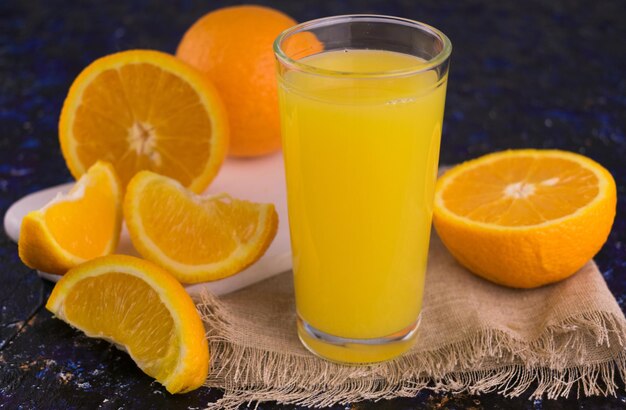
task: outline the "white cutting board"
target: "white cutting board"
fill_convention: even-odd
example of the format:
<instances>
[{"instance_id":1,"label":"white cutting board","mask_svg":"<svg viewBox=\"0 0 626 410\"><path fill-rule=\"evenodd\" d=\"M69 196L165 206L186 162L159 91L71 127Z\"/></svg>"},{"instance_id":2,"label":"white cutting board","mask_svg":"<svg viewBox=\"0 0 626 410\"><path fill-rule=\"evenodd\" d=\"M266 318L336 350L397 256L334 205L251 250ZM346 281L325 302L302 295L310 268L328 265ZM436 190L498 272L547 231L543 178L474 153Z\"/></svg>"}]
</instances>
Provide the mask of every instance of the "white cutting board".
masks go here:
<instances>
[{"instance_id":1,"label":"white cutting board","mask_svg":"<svg viewBox=\"0 0 626 410\"><path fill-rule=\"evenodd\" d=\"M278 231L274 240L264 255L255 263L238 274L221 280L184 286L190 295L197 295L202 289L206 289L217 295L226 294L245 287L280 273L291 269L291 254L287 214L286 192L282 154L278 153L273 155L254 159L227 159L216 178L205 193L212 194L225 192L238 199L245 199L257 202L270 202L274 204L279 217ZM60 192L66 193L73 184L69 183L46 189L27 195L11 205L4 217L4 227L7 235L17 243L22 219L28 212L41 208ZM116 253L128 254L138 256L130 241L128 233L124 226ZM56 282L61 276L38 271L41 277Z\"/></svg>"}]
</instances>

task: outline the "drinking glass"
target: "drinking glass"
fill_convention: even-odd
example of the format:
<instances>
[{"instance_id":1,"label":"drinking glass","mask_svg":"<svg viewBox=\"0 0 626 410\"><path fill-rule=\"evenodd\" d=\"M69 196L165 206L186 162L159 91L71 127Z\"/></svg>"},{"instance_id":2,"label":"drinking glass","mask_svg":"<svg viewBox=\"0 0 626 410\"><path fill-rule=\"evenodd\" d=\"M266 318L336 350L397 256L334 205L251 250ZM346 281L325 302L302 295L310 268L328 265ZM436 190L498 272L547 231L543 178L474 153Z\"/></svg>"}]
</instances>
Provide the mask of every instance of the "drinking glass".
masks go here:
<instances>
[{"instance_id":1,"label":"drinking glass","mask_svg":"<svg viewBox=\"0 0 626 410\"><path fill-rule=\"evenodd\" d=\"M442 32L426 24L398 17L371 15L350 15L324 18L303 23L284 31L274 42L277 72L297 314L297 331L302 342L312 352L331 361L354 363L378 362L395 357L410 348L417 336L424 284L431 225L434 185L436 179L451 43Z\"/></svg>"}]
</instances>

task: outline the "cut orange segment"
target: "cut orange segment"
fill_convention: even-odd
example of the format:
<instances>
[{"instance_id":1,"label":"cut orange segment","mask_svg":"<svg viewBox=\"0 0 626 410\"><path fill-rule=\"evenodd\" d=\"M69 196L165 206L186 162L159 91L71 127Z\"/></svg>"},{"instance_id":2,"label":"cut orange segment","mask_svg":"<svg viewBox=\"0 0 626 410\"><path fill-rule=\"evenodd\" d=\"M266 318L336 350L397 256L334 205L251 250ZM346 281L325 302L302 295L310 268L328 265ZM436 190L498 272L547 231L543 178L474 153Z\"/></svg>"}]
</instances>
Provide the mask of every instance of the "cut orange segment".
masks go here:
<instances>
[{"instance_id":1,"label":"cut orange segment","mask_svg":"<svg viewBox=\"0 0 626 410\"><path fill-rule=\"evenodd\" d=\"M124 215L133 245L143 257L154 262L168 270L182 282L191 283L216 280L235 274L259 259L268 248L277 232L278 217L273 204L261 204L232 198L226 194L207 197L198 196L187 190L175 180L147 171L141 171L129 183L124 203Z\"/></svg>"},{"instance_id":2,"label":"cut orange segment","mask_svg":"<svg viewBox=\"0 0 626 410\"><path fill-rule=\"evenodd\" d=\"M556 150L539 150L525 149L494 153L462 164L445 173L437 182L434 213L434 224L443 242L456 259L474 273L494 282L512 287L527 288L536 287L563 279L573 274L598 252L606 240L614 220L616 207L616 185L610 173L597 162L578 154Z\"/></svg>"},{"instance_id":3,"label":"cut orange segment","mask_svg":"<svg viewBox=\"0 0 626 410\"><path fill-rule=\"evenodd\" d=\"M183 393L201 386L208 374L209 353L203 325L193 302L180 283L167 272L156 265L138 258L122 255L109 255L89 261L70 270L55 286L46 306L55 316L82 331L88 336L107 340L128 353L141 370L161 383L171 393Z\"/></svg>"},{"instance_id":4,"label":"cut orange segment","mask_svg":"<svg viewBox=\"0 0 626 410\"><path fill-rule=\"evenodd\" d=\"M120 183L111 164L98 161L77 182L67 195L59 195L53 200L41 209L28 213L22 221L18 244L20 258L29 267L50 273L63 274L69 269L87 260L114 252L118 243L122 219L122 196Z\"/></svg>"},{"instance_id":5,"label":"cut orange segment","mask_svg":"<svg viewBox=\"0 0 626 410\"><path fill-rule=\"evenodd\" d=\"M65 160L72 174L78 178L92 164L100 159L112 162L124 186L137 171L147 169L175 178L194 192L202 192L216 175L226 155L228 144L228 120L218 93L209 80L195 69L171 55L155 51L131 50L110 55L96 60L81 72L72 85L64 103L59 124L60 143Z\"/></svg>"}]
</instances>

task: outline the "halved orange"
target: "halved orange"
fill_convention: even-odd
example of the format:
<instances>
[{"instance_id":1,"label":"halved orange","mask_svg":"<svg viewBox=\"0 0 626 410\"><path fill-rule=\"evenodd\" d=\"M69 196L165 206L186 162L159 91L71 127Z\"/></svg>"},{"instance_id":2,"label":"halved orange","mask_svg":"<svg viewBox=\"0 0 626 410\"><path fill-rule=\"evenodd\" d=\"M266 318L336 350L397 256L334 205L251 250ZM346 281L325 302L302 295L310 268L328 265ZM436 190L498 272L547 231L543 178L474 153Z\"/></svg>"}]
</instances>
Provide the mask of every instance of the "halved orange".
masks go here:
<instances>
[{"instance_id":1,"label":"halved orange","mask_svg":"<svg viewBox=\"0 0 626 410\"><path fill-rule=\"evenodd\" d=\"M143 257L156 263L166 269L182 282L191 283L216 280L235 274L256 261L265 253L277 233L278 217L273 204L261 204L233 198L226 194L205 197L194 194L172 179L147 171L141 171L133 178L128 186L124 203L124 215L133 245Z\"/></svg>"},{"instance_id":2,"label":"halved orange","mask_svg":"<svg viewBox=\"0 0 626 410\"><path fill-rule=\"evenodd\" d=\"M434 224L443 242L456 259L474 273L499 284L520 288L530 288L561 280L573 274L595 255L607 239L614 219L616 207L616 185L610 173L597 162L578 154L556 150L541 150L525 149L493 153L464 163L446 172L437 182L434 212Z\"/></svg>"},{"instance_id":3,"label":"halved orange","mask_svg":"<svg viewBox=\"0 0 626 410\"><path fill-rule=\"evenodd\" d=\"M180 283L166 271L145 260L125 255L110 255L91 260L72 269L56 284L46 306L55 316L82 331L88 336L107 340L128 353L141 370L165 386L170 393L183 393L201 386L207 376L209 363L209 353L203 325L193 302Z\"/></svg>"},{"instance_id":4,"label":"halved orange","mask_svg":"<svg viewBox=\"0 0 626 410\"><path fill-rule=\"evenodd\" d=\"M117 176L111 164L98 161L79 179L67 195L60 195L41 209L28 213L22 221L18 244L19 256L27 266L49 273L63 274L69 269L87 260L114 252L118 243L122 220L122 190Z\"/></svg>"},{"instance_id":5,"label":"halved orange","mask_svg":"<svg viewBox=\"0 0 626 410\"><path fill-rule=\"evenodd\" d=\"M145 50L131 50L113 54L96 60L81 72L72 85L64 103L59 124L59 135L63 155L72 174L77 178L99 159L111 162L119 175L124 187L137 171L147 169L175 178L194 192L202 192L216 175L226 155L228 144L228 120L219 95L209 80L195 69L173 56L161 52Z\"/></svg>"}]
</instances>

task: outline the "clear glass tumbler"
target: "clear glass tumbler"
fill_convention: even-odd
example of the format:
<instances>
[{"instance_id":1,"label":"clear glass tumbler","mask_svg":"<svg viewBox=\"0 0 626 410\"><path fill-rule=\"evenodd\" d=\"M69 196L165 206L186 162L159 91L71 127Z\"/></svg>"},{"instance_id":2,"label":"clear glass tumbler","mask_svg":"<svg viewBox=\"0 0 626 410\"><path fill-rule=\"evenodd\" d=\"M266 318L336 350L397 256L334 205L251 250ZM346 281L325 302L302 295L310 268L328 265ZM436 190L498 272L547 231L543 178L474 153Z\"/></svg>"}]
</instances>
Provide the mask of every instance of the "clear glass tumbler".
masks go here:
<instances>
[{"instance_id":1,"label":"clear glass tumbler","mask_svg":"<svg viewBox=\"0 0 626 410\"><path fill-rule=\"evenodd\" d=\"M317 355L336 362L365 363L390 359L409 349L415 340L419 323L430 234L434 185L436 179L451 43L443 33L425 24L397 17L370 15L350 15L325 18L300 24L283 32L275 41L284 156L299 337L306 347Z\"/></svg>"}]
</instances>

